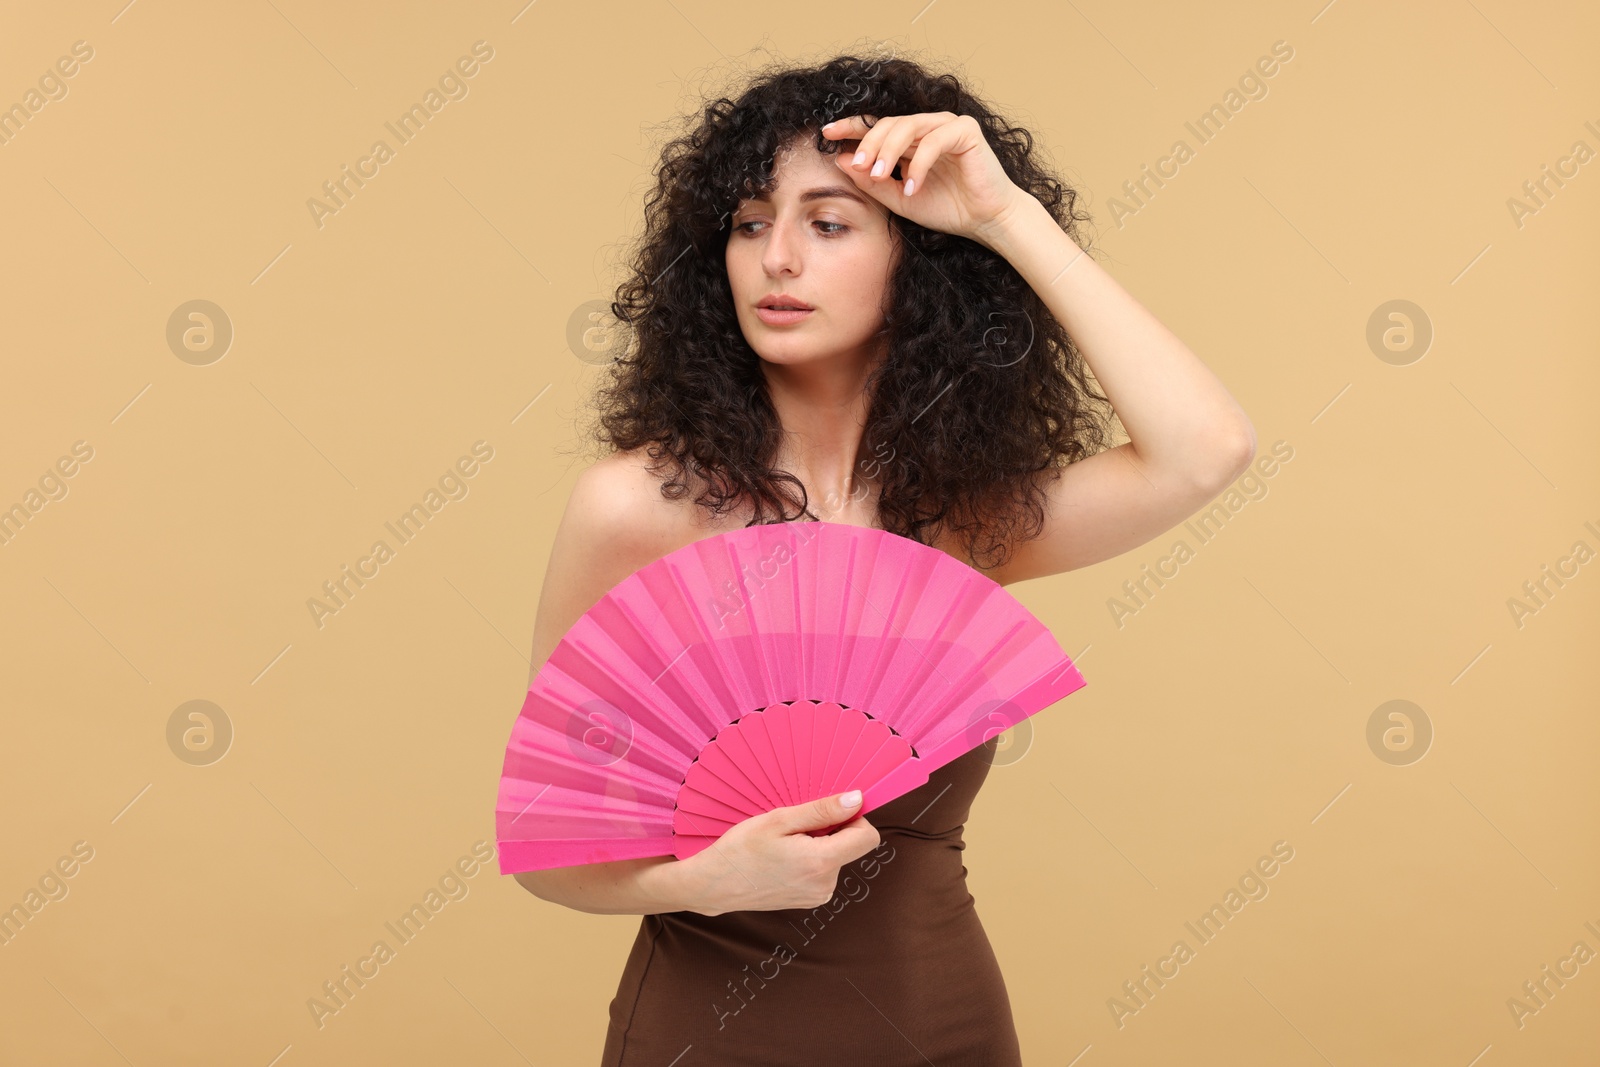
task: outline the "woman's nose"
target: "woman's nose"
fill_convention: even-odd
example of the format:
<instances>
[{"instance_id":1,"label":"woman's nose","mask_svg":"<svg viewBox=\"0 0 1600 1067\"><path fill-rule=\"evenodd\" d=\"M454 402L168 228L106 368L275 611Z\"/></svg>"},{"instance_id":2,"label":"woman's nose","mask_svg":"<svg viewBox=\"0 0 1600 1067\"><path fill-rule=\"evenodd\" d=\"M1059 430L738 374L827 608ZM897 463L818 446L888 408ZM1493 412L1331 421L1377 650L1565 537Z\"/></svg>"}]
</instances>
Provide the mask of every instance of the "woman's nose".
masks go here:
<instances>
[{"instance_id":1,"label":"woman's nose","mask_svg":"<svg viewBox=\"0 0 1600 1067\"><path fill-rule=\"evenodd\" d=\"M767 273L776 274L786 270L792 272L798 270L800 253L797 226L784 220L777 220L768 228L767 239L763 251L763 266Z\"/></svg>"}]
</instances>

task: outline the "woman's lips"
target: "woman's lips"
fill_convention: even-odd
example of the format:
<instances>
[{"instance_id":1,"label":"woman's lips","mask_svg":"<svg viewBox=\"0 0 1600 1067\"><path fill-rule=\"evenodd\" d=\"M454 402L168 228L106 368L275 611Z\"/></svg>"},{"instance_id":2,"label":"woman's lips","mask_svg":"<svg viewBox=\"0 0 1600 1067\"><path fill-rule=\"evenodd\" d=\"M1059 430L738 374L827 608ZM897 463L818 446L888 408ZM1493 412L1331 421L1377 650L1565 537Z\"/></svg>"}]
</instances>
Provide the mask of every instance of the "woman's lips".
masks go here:
<instances>
[{"instance_id":1,"label":"woman's lips","mask_svg":"<svg viewBox=\"0 0 1600 1067\"><path fill-rule=\"evenodd\" d=\"M788 325L800 322L812 313L812 309L798 310L781 310L764 307L757 307L757 315L765 324L775 326Z\"/></svg>"}]
</instances>

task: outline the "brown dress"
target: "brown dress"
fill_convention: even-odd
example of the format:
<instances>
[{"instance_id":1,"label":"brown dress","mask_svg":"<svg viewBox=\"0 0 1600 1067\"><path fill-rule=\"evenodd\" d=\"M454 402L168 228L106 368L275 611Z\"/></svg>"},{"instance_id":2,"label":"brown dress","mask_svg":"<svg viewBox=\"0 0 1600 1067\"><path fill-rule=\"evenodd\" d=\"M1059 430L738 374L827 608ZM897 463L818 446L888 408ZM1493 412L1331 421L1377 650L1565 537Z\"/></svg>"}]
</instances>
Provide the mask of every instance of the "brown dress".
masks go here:
<instances>
[{"instance_id":1,"label":"brown dress","mask_svg":"<svg viewBox=\"0 0 1600 1067\"><path fill-rule=\"evenodd\" d=\"M602 1067L815 1067L820 1064L1021 1067L1020 1052L1003 977L966 885L962 834L972 801L988 774L997 742L992 739L932 773L927 784L866 814L883 839L878 848L842 868L834 897L820 908L730 912L714 917L686 911L644 916L611 1007Z\"/></svg>"}]
</instances>

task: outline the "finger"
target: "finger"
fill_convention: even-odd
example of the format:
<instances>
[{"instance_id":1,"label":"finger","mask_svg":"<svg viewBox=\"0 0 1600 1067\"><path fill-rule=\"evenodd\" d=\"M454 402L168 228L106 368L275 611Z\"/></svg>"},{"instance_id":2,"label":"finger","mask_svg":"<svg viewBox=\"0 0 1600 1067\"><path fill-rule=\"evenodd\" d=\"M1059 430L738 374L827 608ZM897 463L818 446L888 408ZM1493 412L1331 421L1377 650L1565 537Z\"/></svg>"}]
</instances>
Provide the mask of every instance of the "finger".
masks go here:
<instances>
[{"instance_id":1,"label":"finger","mask_svg":"<svg viewBox=\"0 0 1600 1067\"><path fill-rule=\"evenodd\" d=\"M888 116L879 119L868 129L860 137L851 165L855 170L864 175L868 174L875 161L879 156L881 147L891 130L905 121L906 116Z\"/></svg>"},{"instance_id":2,"label":"finger","mask_svg":"<svg viewBox=\"0 0 1600 1067\"><path fill-rule=\"evenodd\" d=\"M858 139L866 134L870 128L866 120L871 116L853 115L840 118L823 126L822 131L825 137L832 140ZM878 121L873 117L872 122Z\"/></svg>"},{"instance_id":3,"label":"finger","mask_svg":"<svg viewBox=\"0 0 1600 1067\"><path fill-rule=\"evenodd\" d=\"M898 214L903 213L905 201L901 183L893 181L879 181L853 165L849 156L841 152L834 165L855 188L875 202L888 212Z\"/></svg>"},{"instance_id":4,"label":"finger","mask_svg":"<svg viewBox=\"0 0 1600 1067\"><path fill-rule=\"evenodd\" d=\"M902 167L904 196L914 195L916 189L922 186L935 161L943 154L959 150L964 147L970 131L969 125L954 118L921 138L914 151L908 164Z\"/></svg>"},{"instance_id":5,"label":"finger","mask_svg":"<svg viewBox=\"0 0 1600 1067\"><path fill-rule=\"evenodd\" d=\"M771 809L756 818L763 818L785 834L814 830L846 822L859 812L859 807L847 807L842 803L840 793L817 798L811 801Z\"/></svg>"},{"instance_id":6,"label":"finger","mask_svg":"<svg viewBox=\"0 0 1600 1067\"><path fill-rule=\"evenodd\" d=\"M868 162L868 176L876 182L891 183L894 170L917 142L920 134L933 132L921 129L924 124L916 121L920 116L916 116L897 123L885 132L876 149L876 157Z\"/></svg>"},{"instance_id":7,"label":"finger","mask_svg":"<svg viewBox=\"0 0 1600 1067\"><path fill-rule=\"evenodd\" d=\"M858 814L838 824L828 833L813 839L820 842L832 842L837 843L843 840L853 840L863 836L876 838L879 832L874 824L863 814Z\"/></svg>"},{"instance_id":8,"label":"finger","mask_svg":"<svg viewBox=\"0 0 1600 1067\"><path fill-rule=\"evenodd\" d=\"M840 866L856 859L875 848L881 843L881 833L863 816L859 816L829 834L814 838L817 850L829 865Z\"/></svg>"},{"instance_id":9,"label":"finger","mask_svg":"<svg viewBox=\"0 0 1600 1067\"><path fill-rule=\"evenodd\" d=\"M939 129L956 122L959 117L950 112L932 112L903 116L893 116L882 121L862 142L870 153L860 166L871 176L878 181L888 178L903 156L924 137ZM880 158L884 162L877 175L870 174Z\"/></svg>"},{"instance_id":10,"label":"finger","mask_svg":"<svg viewBox=\"0 0 1600 1067\"><path fill-rule=\"evenodd\" d=\"M873 115L859 114L844 117L826 125L822 129L825 136L829 139L839 143L840 155L846 163L850 163L853 155L862 149L861 142L881 120ZM858 142L853 149L847 142L851 141Z\"/></svg>"},{"instance_id":11,"label":"finger","mask_svg":"<svg viewBox=\"0 0 1600 1067\"><path fill-rule=\"evenodd\" d=\"M864 169L854 164L848 152L840 152L835 159L835 166L849 181L853 186L890 211L897 211L903 198L899 185L892 183L881 183L869 176Z\"/></svg>"}]
</instances>

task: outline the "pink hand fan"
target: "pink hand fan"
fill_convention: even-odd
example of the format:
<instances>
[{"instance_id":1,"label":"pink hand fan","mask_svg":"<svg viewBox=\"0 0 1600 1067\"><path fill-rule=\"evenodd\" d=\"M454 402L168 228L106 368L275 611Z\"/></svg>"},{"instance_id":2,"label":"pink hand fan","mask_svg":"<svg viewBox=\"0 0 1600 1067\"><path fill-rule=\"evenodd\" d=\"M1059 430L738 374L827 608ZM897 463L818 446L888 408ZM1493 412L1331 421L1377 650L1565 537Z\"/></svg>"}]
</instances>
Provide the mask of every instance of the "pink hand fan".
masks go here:
<instances>
[{"instance_id":1,"label":"pink hand fan","mask_svg":"<svg viewBox=\"0 0 1600 1067\"><path fill-rule=\"evenodd\" d=\"M496 826L501 874L658 855L686 858L713 844L730 826L759 813L860 787L864 814L926 783L930 773L1086 684L1047 627L992 579L938 549L877 529L825 522L760 524L704 538L647 565L620 582L571 627L536 676L512 729L499 785Z\"/></svg>"}]
</instances>

